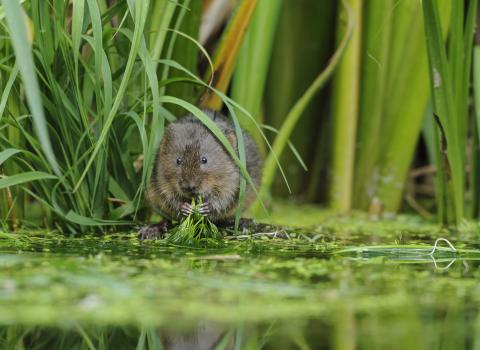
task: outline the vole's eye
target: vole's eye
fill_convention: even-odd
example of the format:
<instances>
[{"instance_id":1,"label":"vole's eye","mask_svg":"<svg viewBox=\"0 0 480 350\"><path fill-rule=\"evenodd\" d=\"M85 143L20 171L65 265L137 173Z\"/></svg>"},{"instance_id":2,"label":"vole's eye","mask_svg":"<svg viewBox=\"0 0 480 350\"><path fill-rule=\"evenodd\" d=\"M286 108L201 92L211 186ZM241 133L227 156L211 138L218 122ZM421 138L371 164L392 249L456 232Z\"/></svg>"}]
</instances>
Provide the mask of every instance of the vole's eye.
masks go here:
<instances>
[{"instance_id":1,"label":"vole's eye","mask_svg":"<svg viewBox=\"0 0 480 350\"><path fill-rule=\"evenodd\" d=\"M207 159L204 155L202 158L201 156L201 162L202 164L206 164L207 163Z\"/></svg>"},{"instance_id":2,"label":"vole's eye","mask_svg":"<svg viewBox=\"0 0 480 350\"><path fill-rule=\"evenodd\" d=\"M182 161L182 158L178 157L176 160L177 165L181 165Z\"/></svg>"}]
</instances>

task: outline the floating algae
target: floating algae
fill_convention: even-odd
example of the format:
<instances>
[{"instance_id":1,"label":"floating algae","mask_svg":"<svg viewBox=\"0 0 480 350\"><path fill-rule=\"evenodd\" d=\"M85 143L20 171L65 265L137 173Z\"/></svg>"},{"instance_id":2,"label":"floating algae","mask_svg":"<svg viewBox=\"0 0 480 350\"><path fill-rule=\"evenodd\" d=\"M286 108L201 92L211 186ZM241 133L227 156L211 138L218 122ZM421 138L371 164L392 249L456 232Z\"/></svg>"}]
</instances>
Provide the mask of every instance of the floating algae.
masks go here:
<instances>
[{"instance_id":1,"label":"floating algae","mask_svg":"<svg viewBox=\"0 0 480 350\"><path fill-rule=\"evenodd\" d=\"M137 232L71 237L54 232L26 231L0 236L0 349L153 349L181 347L191 339L205 340L210 336L219 345L222 337L242 349L340 348L338 339L352 339L352 348L369 349L437 349L443 343L442 349L466 349L480 343L480 292L480 245L477 231L451 234L420 219L406 216L391 220L372 221L358 217L330 217L319 212L317 225L309 229L280 228L284 235L265 235L276 230L272 226L251 230L251 239L223 239L221 248L167 244L167 240L137 240ZM308 210L292 206L283 211L291 216L288 220L294 227ZM436 240L446 236L456 251L443 241L434 249Z\"/></svg>"}]
</instances>

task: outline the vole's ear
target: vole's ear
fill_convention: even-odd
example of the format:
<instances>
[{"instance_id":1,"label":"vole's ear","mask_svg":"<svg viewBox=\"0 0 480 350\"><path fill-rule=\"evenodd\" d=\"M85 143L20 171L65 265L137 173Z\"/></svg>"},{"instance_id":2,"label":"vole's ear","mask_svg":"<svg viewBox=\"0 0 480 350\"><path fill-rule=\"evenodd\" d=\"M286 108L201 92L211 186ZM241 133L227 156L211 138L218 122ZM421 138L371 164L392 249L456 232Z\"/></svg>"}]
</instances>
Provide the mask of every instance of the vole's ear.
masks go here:
<instances>
[{"instance_id":1,"label":"vole's ear","mask_svg":"<svg viewBox=\"0 0 480 350\"><path fill-rule=\"evenodd\" d=\"M238 148L237 147L237 140L235 132L231 130L229 130L225 132L225 135L228 140L234 149Z\"/></svg>"},{"instance_id":2,"label":"vole's ear","mask_svg":"<svg viewBox=\"0 0 480 350\"><path fill-rule=\"evenodd\" d=\"M160 148L164 150L172 145L174 138L176 126L174 123L170 123L169 125L165 127L163 136L162 137L160 145Z\"/></svg>"},{"instance_id":3,"label":"vole's ear","mask_svg":"<svg viewBox=\"0 0 480 350\"><path fill-rule=\"evenodd\" d=\"M166 139L167 139L173 135L174 135L174 131L176 127L177 126L173 123L171 123L167 125L164 130L164 134L163 138Z\"/></svg>"},{"instance_id":4,"label":"vole's ear","mask_svg":"<svg viewBox=\"0 0 480 350\"><path fill-rule=\"evenodd\" d=\"M205 109L201 110L211 119L214 121L216 120L217 116L218 113L219 115L219 112L215 110Z\"/></svg>"}]
</instances>

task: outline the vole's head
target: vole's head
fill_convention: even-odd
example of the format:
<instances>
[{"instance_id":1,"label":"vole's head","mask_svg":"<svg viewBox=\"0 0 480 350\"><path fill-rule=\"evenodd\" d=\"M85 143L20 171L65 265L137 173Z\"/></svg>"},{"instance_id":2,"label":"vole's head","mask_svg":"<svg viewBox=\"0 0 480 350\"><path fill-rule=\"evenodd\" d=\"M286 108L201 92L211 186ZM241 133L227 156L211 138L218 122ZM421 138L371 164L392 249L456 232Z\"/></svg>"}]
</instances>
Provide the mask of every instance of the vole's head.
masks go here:
<instances>
[{"instance_id":1,"label":"vole's head","mask_svg":"<svg viewBox=\"0 0 480 350\"><path fill-rule=\"evenodd\" d=\"M191 198L200 196L206 200L220 195L225 191L231 191L231 185L237 186L239 178L238 169L224 148L210 132L206 127L196 120L188 119L170 124L166 129L160 148L160 160L164 178L169 184L170 188L187 200ZM235 142L235 135L227 130L225 134L232 144Z\"/></svg>"}]
</instances>

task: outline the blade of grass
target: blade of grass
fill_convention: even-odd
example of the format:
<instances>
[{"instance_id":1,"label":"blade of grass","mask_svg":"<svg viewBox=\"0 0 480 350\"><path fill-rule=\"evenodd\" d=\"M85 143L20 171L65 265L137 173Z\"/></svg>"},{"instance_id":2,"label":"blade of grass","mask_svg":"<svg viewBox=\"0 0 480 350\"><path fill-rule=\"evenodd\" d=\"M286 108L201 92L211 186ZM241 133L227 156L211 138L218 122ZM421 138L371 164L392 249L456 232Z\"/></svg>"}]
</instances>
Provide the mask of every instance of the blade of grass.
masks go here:
<instances>
[{"instance_id":1,"label":"blade of grass","mask_svg":"<svg viewBox=\"0 0 480 350\"><path fill-rule=\"evenodd\" d=\"M102 226L125 225L130 225L133 223L130 221L107 220L102 220L94 219L80 215L74 212L75 211L70 211L66 214L65 219L73 223L83 226Z\"/></svg>"},{"instance_id":2,"label":"blade of grass","mask_svg":"<svg viewBox=\"0 0 480 350\"><path fill-rule=\"evenodd\" d=\"M0 101L0 122L1 122L10 93L19 71L17 65L15 65L10 75L8 80L5 85L3 89L2 95Z\"/></svg>"},{"instance_id":3,"label":"blade of grass","mask_svg":"<svg viewBox=\"0 0 480 350\"><path fill-rule=\"evenodd\" d=\"M184 6L188 6L188 11L184 11L184 18L178 18L177 21L181 20L181 24L178 31L172 32L170 29L171 37L175 42L172 53L171 59L181 64L196 75L198 75L197 69L198 65L199 49L201 46L195 38L198 38L202 6L202 1L193 1L189 0L185 2ZM166 94L178 97L192 103L196 102L198 98L197 86L192 84L174 84L167 88ZM179 112L176 110L172 110L176 114ZM172 104L170 107L174 107Z\"/></svg>"},{"instance_id":4,"label":"blade of grass","mask_svg":"<svg viewBox=\"0 0 480 350\"><path fill-rule=\"evenodd\" d=\"M328 63L335 50L336 44L334 29L336 24L336 15L338 8L338 1L303 0L301 1L284 1L282 7L276 30L273 51L269 64L268 82L265 89L262 113L265 123L280 129L286 117L293 106L312 82ZM279 159L286 165L285 169L293 194L303 196L305 191L309 191L313 197L325 192L323 188L319 189L316 185L317 181L322 184L326 183L324 176L326 165L325 158L329 148L328 138L323 135L329 127L329 116L330 95L329 82L309 104L303 112L289 138L312 171L311 173L306 173L289 152L284 152ZM272 196L284 196L290 194L282 184L282 179L276 175L272 187ZM319 171L312 172L314 167L319 167Z\"/></svg>"},{"instance_id":5,"label":"blade of grass","mask_svg":"<svg viewBox=\"0 0 480 350\"><path fill-rule=\"evenodd\" d=\"M227 107L232 120L234 124L237 143L238 158L243 167L247 169L245 148L243 132L236 114L234 108L229 104L227 104ZM235 217L235 222L234 226L235 232L238 232L239 223L243 209L245 190L246 192L246 178L243 176L241 176L239 186L238 205Z\"/></svg>"},{"instance_id":6,"label":"blade of grass","mask_svg":"<svg viewBox=\"0 0 480 350\"><path fill-rule=\"evenodd\" d=\"M296 148L290 140L288 140L287 144L291 151L294 156L304 171L308 171L308 168L301 156ZM266 130L272 131L273 132L278 135L279 131L275 128L268 125L262 125L261 127Z\"/></svg>"},{"instance_id":7,"label":"blade of grass","mask_svg":"<svg viewBox=\"0 0 480 350\"><path fill-rule=\"evenodd\" d=\"M480 31L477 31L475 42L474 50L473 63L473 89L474 111L474 121L476 133L475 135L477 139L474 144L480 145ZM480 182L478 174L478 162L477 167L473 168L477 171L476 181L474 181L474 186L477 188L477 191L472 191L474 197L475 195L474 201L476 201L476 205L477 209L475 213L478 219L480 212L478 209L480 206L480 191L478 191L480 187ZM474 154L478 152L477 150ZM478 154L477 157L478 160Z\"/></svg>"},{"instance_id":8,"label":"blade of grass","mask_svg":"<svg viewBox=\"0 0 480 350\"><path fill-rule=\"evenodd\" d=\"M18 1L6 0L2 0L3 8L5 12L7 22L10 33L11 41L17 62L23 81L28 104L33 117L34 123L41 146L54 172L59 176L60 170L52 146L48 132L43 108L42 104L41 95L35 69L31 48L27 38L27 32L25 26L25 20L20 3Z\"/></svg>"},{"instance_id":9,"label":"blade of grass","mask_svg":"<svg viewBox=\"0 0 480 350\"><path fill-rule=\"evenodd\" d=\"M157 0L152 10L152 14L149 25L152 31L150 37L149 46L152 58L155 64L154 69L156 70L161 53L163 49L167 32L166 29L168 29L176 8L178 5L176 1L166 0Z\"/></svg>"},{"instance_id":10,"label":"blade of grass","mask_svg":"<svg viewBox=\"0 0 480 350\"><path fill-rule=\"evenodd\" d=\"M0 179L0 189L1 189L17 185L34 181L50 179L57 179L57 176L50 174L38 171L33 171L29 172L26 172L9 176L6 176Z\"/></svg>"},{"instance_id":11,"label":"blade of grass","mask_svg":"<svg viewBox=\"0 0 480 350\"><path fill-rule=\"evenodd\" d=\"M19 153L22 152L21 150L12 148L8 148L10 149L6 149L0 152L0 166L8 159L14 155Z\"/></svg>"}]
</instances>

